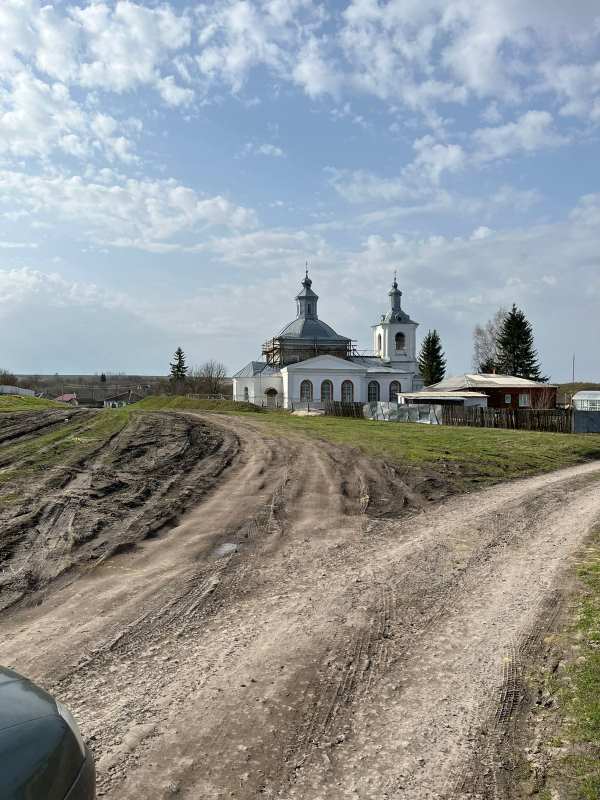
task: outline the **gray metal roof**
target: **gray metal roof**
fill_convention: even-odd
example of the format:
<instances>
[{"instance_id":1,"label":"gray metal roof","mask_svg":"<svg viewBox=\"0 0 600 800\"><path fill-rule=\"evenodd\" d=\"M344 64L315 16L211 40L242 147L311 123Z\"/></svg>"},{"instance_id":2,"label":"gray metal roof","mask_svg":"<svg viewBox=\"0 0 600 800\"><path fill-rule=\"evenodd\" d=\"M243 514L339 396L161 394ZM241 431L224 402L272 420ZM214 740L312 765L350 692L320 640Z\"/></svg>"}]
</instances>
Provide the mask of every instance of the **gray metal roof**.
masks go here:
<instances>
[{"instance_id":1,"label":"gray metal roof","mask_svg":"<svg viewBox=\"0 0 600 800\"><path fill-rule=\"evenodd\" d=\"M240 370L232 376L235 378L242 378L253 377L260 374L263 375L270 375L277 374L280 372L263 361L251 361Z\"/></svg>"},{"instance_id":2,"label":"gray metal roof","mask_svg":"<svg viewBox=\"0 0 600 800\"><path fill-rule=\"evenodd\" d=\"M552 385L539 382L519 377L507 375L486 373L476 374L471 374L467 373L459 376L450 376L437 383L426 388L430 390L449 391L486 388L497 389L509 388L522 389L538 387L556 388Z\"/></svg>"},{"instance_id":3,"label":"gray metal roof","mask_svg":"<svg viewBox=\"0 0 600 800\"><path fill-rule=\"evenodd\" d=\"M318 319L300 316L284 327L278 335L279 338L307 339L311 340L318 339L345 341L350 341L345 337L341 336L334 331L329 325Z\"/></svg>"},{"instance_id":4,"label":"gray metal roof","mask_svg":"<svg viewBox=\"0 0 600 800\"><path fill-rule=\"evenodd\" d=\"M367 368L368 371L403 373L409 374L409 371L400 369L392 366L389 362L382 359L376 356L353 356L349 359L354 363L359 364Z\"/></svg>"},{"instance_id":5,"label":"gray metal roof","mask_svg":"<svg viewBox=\"0 0 600 800\"><path fill-rule=\"evenodd\" d=\"M600 400L600 391L596 390L580 390L573 395L573 400Z\"/></svg>"}]
</instances>

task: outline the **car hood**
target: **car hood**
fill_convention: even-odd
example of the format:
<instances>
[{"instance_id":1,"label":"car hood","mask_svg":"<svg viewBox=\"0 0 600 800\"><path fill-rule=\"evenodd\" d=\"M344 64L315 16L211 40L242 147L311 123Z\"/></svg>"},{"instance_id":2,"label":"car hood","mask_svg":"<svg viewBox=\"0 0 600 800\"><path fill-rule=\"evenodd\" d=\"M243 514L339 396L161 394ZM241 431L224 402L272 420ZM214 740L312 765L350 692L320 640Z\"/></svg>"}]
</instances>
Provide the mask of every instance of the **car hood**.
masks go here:
<instances>
[{"instance_id":1,"label":"car hood","mask_svg":"<svg viewBox=\"0 0 600 800\"><path fill-rule=\"evenodd\" d=\"M37 719L58 714L55 700L48 694L25 678L6 668L0 667L0 731Z\"/></svg>"}]
</instances>

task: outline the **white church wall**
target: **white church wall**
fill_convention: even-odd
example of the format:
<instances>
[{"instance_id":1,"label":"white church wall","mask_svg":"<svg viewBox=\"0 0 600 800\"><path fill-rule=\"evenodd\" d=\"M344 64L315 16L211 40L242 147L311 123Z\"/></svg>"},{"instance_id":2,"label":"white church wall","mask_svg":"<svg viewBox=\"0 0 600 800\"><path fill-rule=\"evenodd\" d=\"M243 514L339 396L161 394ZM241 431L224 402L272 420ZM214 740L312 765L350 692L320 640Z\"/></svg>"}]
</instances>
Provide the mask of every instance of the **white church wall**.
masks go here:
<instances>
[{"instance_id":1,"label":"white church wall","mask_svg":"<svg viewBox=\"0 0 600 800\"><path fill-rule=\"evenodd\" d=\"M258 376L245 378L234 378L233 383L234 401L245 401L245 389L248 389L248 401L260 406L266 405L266 391L273 388L277 393L277 401L280 405L283 404L283 381L281 376L273 376L263 377L259 375Z\"/></svg>"},{"instance_id":2,"label":"white church wall","mask_svg":"<svg viewBox=\"0 0 600 800\"><path fill-rule=\"evenodd\" d=\"M300 388L303 380L310 380L313 387L313 403L321 402L321 386L324 380L332 381L333 389L333 400L341 401L341 395L342 383L346 380L352 381L354 389L354 402L364 402L365 392L363 374L354 372L335 372L331 370L301 370L297 372L288 372L287 395L289 404L299 405L301 401L300 396Z\"/></svg>"},{"instance_id":3,"label":"white church wall","mask_svg":"<svg viewBox=\"0 0 600 800\"><path fill-rule=\"evenodd\" d=\"M392 364L396 363L401 364L403 368L407 368L415 364L416 352L416 324L387 323L383 323L373 327L373 351L383 358L388 359ZM397 333L403 333L405 337L405 346L400 350L396 350L395 339ZM378 348L379 340L380 336L382 344L381 349Z\"/></svg>"}]
</instances>

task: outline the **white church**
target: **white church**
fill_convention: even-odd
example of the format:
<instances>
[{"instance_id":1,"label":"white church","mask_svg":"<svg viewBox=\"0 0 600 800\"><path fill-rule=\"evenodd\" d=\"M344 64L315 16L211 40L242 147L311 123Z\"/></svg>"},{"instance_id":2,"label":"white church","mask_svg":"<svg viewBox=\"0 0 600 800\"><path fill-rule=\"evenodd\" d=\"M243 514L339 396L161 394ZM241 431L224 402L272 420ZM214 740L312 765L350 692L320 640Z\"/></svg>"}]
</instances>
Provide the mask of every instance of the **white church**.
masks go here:
<instances>
[{"instance_id":1,"label":"white church","mask_svg":"<svg viewBox=\"0 0 600 800\"><path fill-rule=\"evenodd\" d=\"M263 406L291 409L308 405L313 409L329 401L357 402L380 401L397 402L399 392L419 391L423 386L416 359L416 330L418 326L401 307L402 294L395 279L389 292L390 308L373 327L373 354L364 355L357 352L351 339L340 335L317 316L318 295L312 290L312 283L307 271L297 298L297 317L263 345L261 360L252 361L233 376L233 396L235 401L244 401Z\"/></svg>"}]
</instances>

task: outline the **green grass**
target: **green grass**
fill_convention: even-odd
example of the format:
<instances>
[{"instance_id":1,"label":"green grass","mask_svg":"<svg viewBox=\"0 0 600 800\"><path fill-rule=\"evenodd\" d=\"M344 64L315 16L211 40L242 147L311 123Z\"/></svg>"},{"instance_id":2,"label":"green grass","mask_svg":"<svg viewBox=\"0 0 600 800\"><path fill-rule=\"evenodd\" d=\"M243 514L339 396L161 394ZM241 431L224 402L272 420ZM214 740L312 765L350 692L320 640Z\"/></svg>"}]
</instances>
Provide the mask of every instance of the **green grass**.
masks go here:
<instances>
[{"instance_id":1,"label":"green grass","mask_svg":"<svg viewBox=\"0 0 600 800\"><path fill-rule=\"evenodd\" d=\"M264 426L267 432L283 435L302 435L360 449L365 454L394 462L435 465L443 468L456 465L470 485L485 484L504 479L530 475L600 458L600 435L578 435L396 423L322 416L307 417L295 416L287 412L269 412L261 410L250 404L227 401L211 401L180 397L152 397L133 405L130 409L207 411L225 414L240 414Z\"/></svg>"},{"instance_id":2,"label":"green grass","mask_svg":"<svg viewBox=\"0 0 600 800\"><path fill-rule=\"evenodd\" d=\"M58 408L67 409L71 407L67 404L47 399L28 396L0 395L0 412L30 411L41 410L48 408Z\"/></svg>"},{"instance_id":3,"label":"green grass","mask_svg":"<svg viewBox=\"0 0 600 800\"><path fill-rule=\"evenodd\" d=\"M547 785L548 797L560 796L566 800L598 800L600 796L600 528L598 528L578 570L579 585L572 620L560 636L561 648L567 667L552 674L548 680L550 691L558 698L557 715L552 726L553 736L546 742L550 756L547 771ZM557 745L561 751L553 750Z\"/></svg>"},{"instance_id":4,"label":"green grass","mask_svg":"<svg viewBox=\"0 0 600 800\"><path fill-rule=\"evenodd\" d=\"M151 411L176 410L205 411L222 414L244 414L248 413L261 414L266 413L253 404L242 402L235 402L227 400L216 400L188 398L184 396L157 395L148 397L129 407L133 410Z\"/></svg>"}]
</instances>

